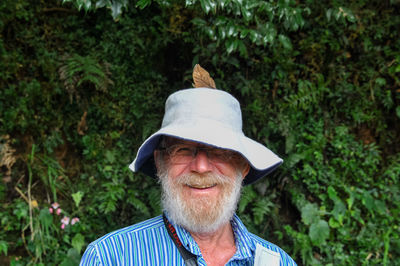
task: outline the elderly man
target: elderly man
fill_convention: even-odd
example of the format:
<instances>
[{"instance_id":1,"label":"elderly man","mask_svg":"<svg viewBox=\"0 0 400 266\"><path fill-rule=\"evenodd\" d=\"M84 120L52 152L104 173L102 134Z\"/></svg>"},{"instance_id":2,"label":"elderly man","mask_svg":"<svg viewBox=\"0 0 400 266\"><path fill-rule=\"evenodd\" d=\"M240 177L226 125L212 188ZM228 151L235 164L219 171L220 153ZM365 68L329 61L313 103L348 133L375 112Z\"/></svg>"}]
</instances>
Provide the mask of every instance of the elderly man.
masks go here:
<instances>
[{"instance_id":1,"label":"elderly man","mask_svg":"<svg viewBox=\"0 0 400 266\"><path fill-rule=\"evenodd\" d=\"M232 95L220 90L205 87L182 90L171 94L166 102L165 113L161 129L148 138L139 149L136 158L130 166L133 171L140 171L148 175L159 179L162 187L162 197L163 215L151 219L110 233L88 245L80 265L297 265L281 248L249 232L235 213L242 185L249 185L272 171L282 163L281 159L264 146L246 137L242 131L242 120L239 102ZM194 76L196 85L196 73L200 72L200 86L215 87L213 81L203 69L196 65Z\"/></svg>"}]
</instances>

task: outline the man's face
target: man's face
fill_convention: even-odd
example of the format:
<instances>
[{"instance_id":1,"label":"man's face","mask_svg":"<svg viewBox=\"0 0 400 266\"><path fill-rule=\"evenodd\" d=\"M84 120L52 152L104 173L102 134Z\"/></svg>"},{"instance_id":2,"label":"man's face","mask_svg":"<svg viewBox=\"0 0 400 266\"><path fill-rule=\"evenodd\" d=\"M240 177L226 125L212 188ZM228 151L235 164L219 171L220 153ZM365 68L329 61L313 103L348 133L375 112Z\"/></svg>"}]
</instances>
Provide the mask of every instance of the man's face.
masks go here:
<instances>
[{"instance_id":1,"label":"man's face","mask_svg":"<svg viewBox=\"0 0 400 266\"><path fill-rule=\"evenodd\" d=\"M248 173L249 168L247 163L236 153L227 150L215 149L211 147L188 141L179 140L170 138L166 142L166 150L155 152L159 176L162 184L163 192L163 206L173 221L193 232L211 232L216 230L231 219L239 200L243 177Z\"/></svg>"}]
</instances>

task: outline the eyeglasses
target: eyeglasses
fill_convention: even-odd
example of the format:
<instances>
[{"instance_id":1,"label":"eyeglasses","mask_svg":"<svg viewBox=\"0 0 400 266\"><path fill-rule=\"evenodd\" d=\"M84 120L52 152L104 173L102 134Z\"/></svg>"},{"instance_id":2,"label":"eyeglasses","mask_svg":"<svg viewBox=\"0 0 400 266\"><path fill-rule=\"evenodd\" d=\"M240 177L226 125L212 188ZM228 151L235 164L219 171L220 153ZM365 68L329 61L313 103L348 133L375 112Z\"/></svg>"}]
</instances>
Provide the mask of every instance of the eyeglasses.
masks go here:
<instances>
[{"instance_id":1,"label":"eyeglasses","mask_svg":"<svg viewBox=\"0 0 400 266\"><path fill-rule=\"evenodd\" d=\"M210 161L218 163L218 162L223 163L239 160L242 157L236 152L224 149L196 146L184 144L177 144L162 148L158 150L163 150L167 152L169 156L170 162L174 164L187 164L192 162L197 155L200 150L205 152L207 156Z\"/></svg>"}]
</instances>

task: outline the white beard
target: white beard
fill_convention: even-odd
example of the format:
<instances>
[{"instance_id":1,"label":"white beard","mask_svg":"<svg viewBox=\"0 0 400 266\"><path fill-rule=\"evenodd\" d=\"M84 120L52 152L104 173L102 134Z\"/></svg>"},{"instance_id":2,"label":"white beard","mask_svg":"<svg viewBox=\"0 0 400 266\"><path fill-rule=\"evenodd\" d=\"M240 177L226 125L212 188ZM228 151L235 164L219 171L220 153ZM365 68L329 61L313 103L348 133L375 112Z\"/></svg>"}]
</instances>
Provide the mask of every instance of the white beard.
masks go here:
<instances>
[{"instance_id":1,"label":"white beard","mask_svg":"<svg viewBox=\"0 0 400 266\"><path fill-rule=\"evenodd\" d=\"M221 175L206 173L208 174L190 174L182 175L172 180L168 175L168 170L158 172L162 187L162 205L164 210L172 221L191 232L200 233L209 233L214 232L221 227L229 222L232 218L234 214L240 197L243 177L239 171L233 183L231 178ZM192 198L184 197L184 186L187 184L194 184L198 186L209 186L216 184L221 187L221 194L216 198L206 197Z\"/></svg>"}]
</instances>

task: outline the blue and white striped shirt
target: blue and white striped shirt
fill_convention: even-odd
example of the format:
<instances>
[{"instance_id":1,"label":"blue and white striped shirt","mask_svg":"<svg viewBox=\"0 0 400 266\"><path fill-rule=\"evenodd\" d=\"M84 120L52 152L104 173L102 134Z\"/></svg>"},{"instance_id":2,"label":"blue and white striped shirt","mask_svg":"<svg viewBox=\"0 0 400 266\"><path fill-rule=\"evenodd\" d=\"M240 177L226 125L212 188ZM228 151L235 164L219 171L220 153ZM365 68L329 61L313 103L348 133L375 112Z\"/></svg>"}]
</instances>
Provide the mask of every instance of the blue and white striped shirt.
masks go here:
<instances>
[{"instance_id":1,"label":"blue and white striped shirt","mask_svg":"<svg viewBox=\"0 0 400 266\"><path fill-rule=\"evenodd\" d=\"M89 244L81 260L80 265L150 265L185 265L183 259L173 241L168 234L167 230L163 222L162 216L158 216L148 220L110 233ZM226 265L232 266L237 265L254 265L254 257L257 243L270 250L280 254L280 266L291 266L297 264L284 251L277 246L249 232L238 217L235 214L231 222L234 233L237 251ZM175 228L178 236L182 243L189 251L197 256L198 265L206 266L206 263L197 244L188 231L170 221Z\"/></svg>"}]
</instances>

